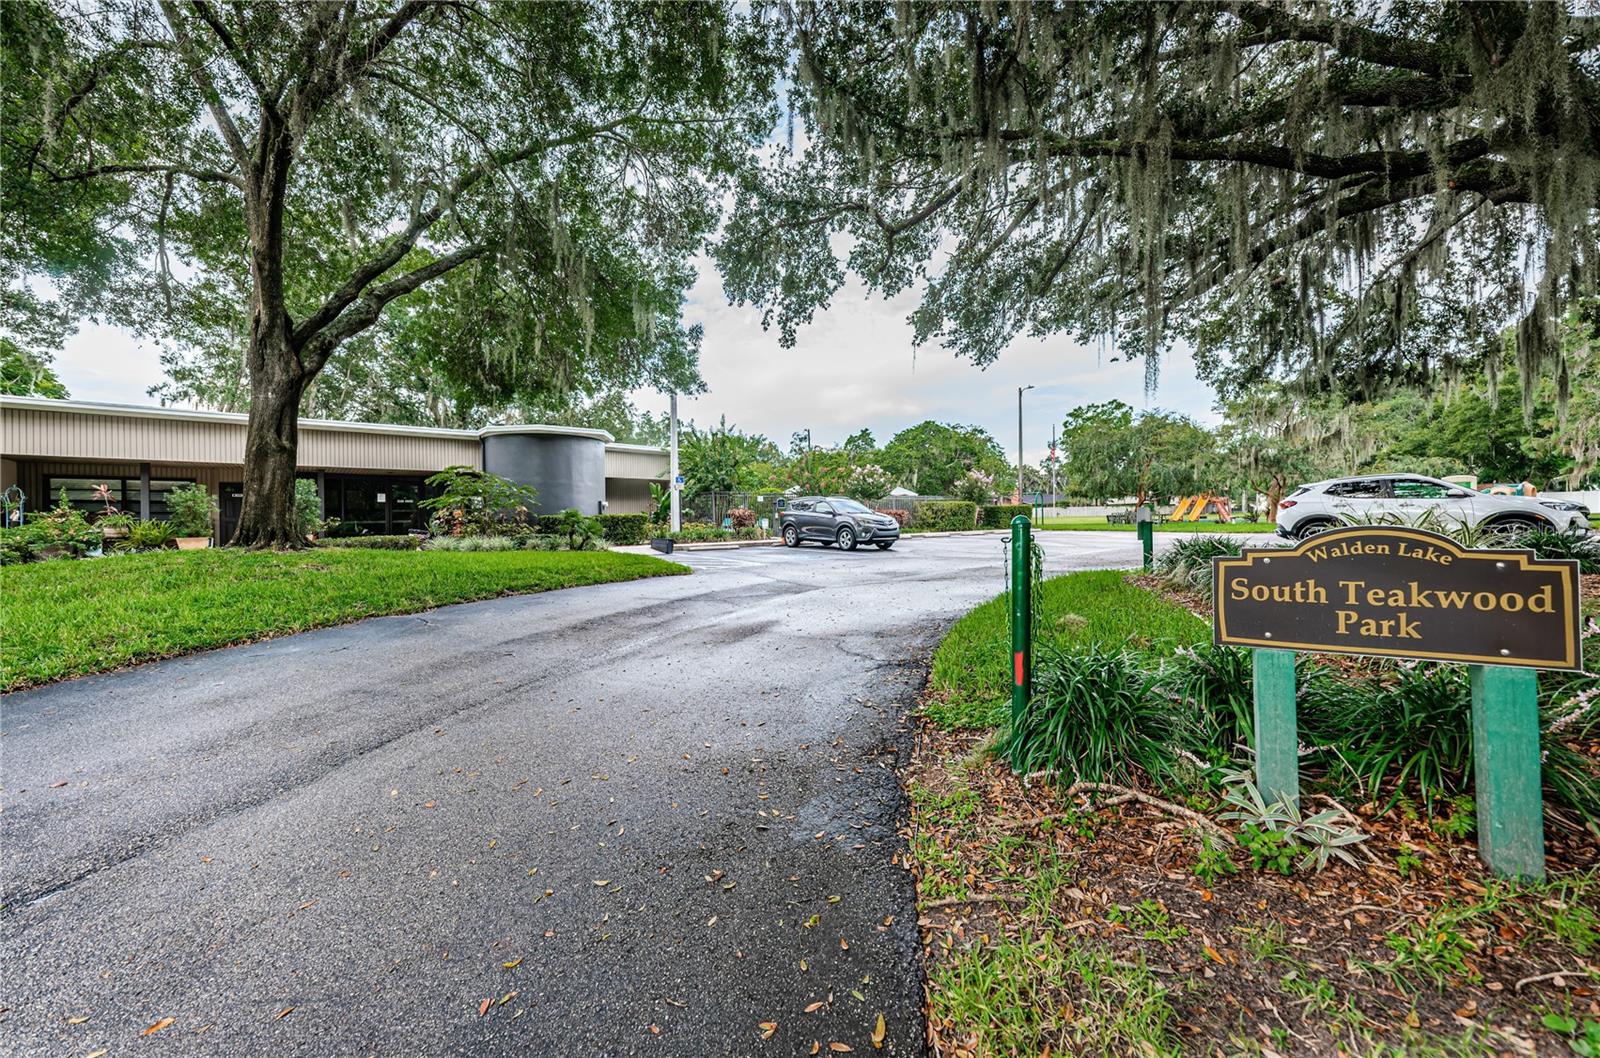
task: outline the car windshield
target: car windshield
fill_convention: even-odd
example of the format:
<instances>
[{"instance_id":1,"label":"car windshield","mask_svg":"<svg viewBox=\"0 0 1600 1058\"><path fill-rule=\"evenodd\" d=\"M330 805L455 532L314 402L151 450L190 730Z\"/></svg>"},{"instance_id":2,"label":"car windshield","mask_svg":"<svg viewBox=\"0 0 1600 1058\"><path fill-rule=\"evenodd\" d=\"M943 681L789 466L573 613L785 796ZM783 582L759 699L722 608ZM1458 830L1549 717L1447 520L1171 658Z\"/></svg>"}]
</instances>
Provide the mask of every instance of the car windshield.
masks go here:
<instances>
[{"instance_id":1,"label":"car windshield","mask_svg":"<svg viewBox=\"0 0 1600 1058\"><path fill-rule=\"evenodd\" d=\"M837 511L851 513L872 513L870 509L854 500L840 498L829 501Z\"/></svg>"}]
</instances>

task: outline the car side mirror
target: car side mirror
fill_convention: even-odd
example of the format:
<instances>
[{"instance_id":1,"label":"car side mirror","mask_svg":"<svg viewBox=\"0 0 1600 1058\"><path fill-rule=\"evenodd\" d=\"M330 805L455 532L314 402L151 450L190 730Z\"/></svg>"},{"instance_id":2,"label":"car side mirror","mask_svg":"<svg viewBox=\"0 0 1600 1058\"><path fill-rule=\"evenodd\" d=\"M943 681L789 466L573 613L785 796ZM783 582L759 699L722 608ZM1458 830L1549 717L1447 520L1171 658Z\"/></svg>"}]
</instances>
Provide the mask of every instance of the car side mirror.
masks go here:
<instances>
[{"instance_id":1,"label":"car side mirror","mask_svg":"<svg viewBox=\"0 0 1600 1058\"><path fill-rule=\"evenodd\" d=\"M1469 497L1471 494L1464 490L1452 490L1446 494L1448 498L1456 499Z\"/></svg>"}]
</instances>

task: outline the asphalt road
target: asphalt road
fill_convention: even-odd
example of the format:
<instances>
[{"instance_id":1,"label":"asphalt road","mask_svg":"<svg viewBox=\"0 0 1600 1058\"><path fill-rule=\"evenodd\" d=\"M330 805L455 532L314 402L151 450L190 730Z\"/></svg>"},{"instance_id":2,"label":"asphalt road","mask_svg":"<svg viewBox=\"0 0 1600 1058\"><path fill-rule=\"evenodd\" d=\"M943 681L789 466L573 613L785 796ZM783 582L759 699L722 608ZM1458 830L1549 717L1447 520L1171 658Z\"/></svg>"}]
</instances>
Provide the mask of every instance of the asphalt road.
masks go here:
<instances>
[{"instance_id":1,"label":"asphalt road","mask_svg":"<svg viewBox=\"0 0 1600 1058\"><path fill-rule=\"evenodd\" d=\"M922 984L911 878L902 864L905 801L893 769L909 748L908 710L923 680L927 654L949 620L1002 589L1000 538L908 539L894 550L755 549L683 555L695 574L442 608L232 648L7 696L0 714L0 889L0 1053L8 1056L167 1055L794 1055L840 1041L865 1054L879 1013L886 1017L886 1053L923 1053ZM1043 533L1050 571L1136 562L1132 533Z\"/></svg>"}]
</instances>

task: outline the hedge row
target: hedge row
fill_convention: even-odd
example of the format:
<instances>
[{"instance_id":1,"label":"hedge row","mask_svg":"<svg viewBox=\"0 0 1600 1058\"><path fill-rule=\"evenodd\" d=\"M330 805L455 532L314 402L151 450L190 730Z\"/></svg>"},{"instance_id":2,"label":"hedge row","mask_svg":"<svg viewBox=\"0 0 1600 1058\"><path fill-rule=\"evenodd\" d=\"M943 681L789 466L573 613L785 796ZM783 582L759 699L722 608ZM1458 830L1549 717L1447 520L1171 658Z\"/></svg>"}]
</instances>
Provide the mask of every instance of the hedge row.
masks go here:
<instances>
[{"instance_id":1,"label":"hedge row","mask_svg":"<svg viewBox=\"0 0 1600 1058\"><path fill-rule=\"evenodd\" d=\"M914 518L914 528L933 531L956 531L973 529L976 523L977 505L970 501L930 501L920 505Z\"/></svg>"},{"instance_id":2,"label":"hedge row","mask_svg":"<svg viewBox=\"0 0 1600 1058\"><path fill-rule=\"evenodd\" d=\"M600 516L602 527L602 535L606 542L620 546L642 545L648 541L648 517L642 513L635 514L604 514Z\"/></svg>"},{"instance_id":3,"label":"hedge row","mask_svg":"<svg viewBox=\"0 0 1600 1058\"><path fill-rule=\"evenodd\" d=\"M981 507L980 520L981 527L999 529L1009 528L1013 518L1019 515L1031 515L1032 509L1028 504L994 504Z\"/></svg>"},{"instance_id":4,"label":"hedge row","mask_svg":"<svg viewBox=\"0 0 1600 1058\"><path fill-rule=\"evenodd\" d=\"M423 538L411 535L368 535L365 536L331 537L319 539L318 545L328 547L368 549L407 550L417 550L421 548Z\"/></svg>"},{"instance_id":5,"label":"hedge row","mask_svg":"<svg viewBox=\"0 0 1600 1058\"><path fill-rule=\"evenodd\" d=\"M648 540L647 516L643 514L604 514L599 516L603 539L608 543L620 546L643 544ZM415 550L421 546L421 538L409 535L370 535L324 538L319 542L326 546L378 549ZM531 535L529 528L541 536L563 535L557 515L539 515L528 527L505 535L517 537Z\"/></svg>"},{"instance_id":6,"label":"hedge row","mask_svg":"<svg viewBox=\"0 0 1600 1058\"><path fill-rule=\"evenodd\" d=\"M608 543L620 546L643 544L647 542L647 516L642 514L602 514L598 516L601 526L601 537ZM558 514L539 514L529 522L536 532L547 535L563 533Z\"/></svg>"}]
</instances>

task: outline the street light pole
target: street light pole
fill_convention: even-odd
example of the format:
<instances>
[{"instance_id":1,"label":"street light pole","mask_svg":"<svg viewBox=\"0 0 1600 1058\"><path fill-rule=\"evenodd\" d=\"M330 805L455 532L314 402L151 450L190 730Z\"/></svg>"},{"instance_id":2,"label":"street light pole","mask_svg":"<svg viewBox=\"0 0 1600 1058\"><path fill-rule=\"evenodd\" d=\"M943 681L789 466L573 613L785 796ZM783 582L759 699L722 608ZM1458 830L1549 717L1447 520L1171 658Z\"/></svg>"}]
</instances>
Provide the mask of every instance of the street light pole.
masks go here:
<instances>
[{"instance_id":1,"label":"street light pole","mask_svg":"<svg viewBox=\"0 0 1600 1058\"><path fill-rule=\"evenodd\" d=\"M1053 508L1058 501L1057 469L1058 455L1056 424L1052 423L1052 435L1050 447L1050 476L1051 504Z\"/></svg>"},{"instance_id":2,"label":"street light pole","mask_svg":"<svg viewBox=\"0 0 1600 1058\"><path fill-rule=\"evenodd\" d=\"M1017 502L1021 504L1023 493L1023 469L1024 465L1023 448L1023 412L1022 399L1023 393L1034 388L1033 384L1018 388L1018 457L1017 480Z\"/></svg>"},{"instance_id":3,"label":"street light pole","mask_svg":"<svg viewBox=\"0 0 1600 1058\"><path fill-rule=\"evenodd\" d=\"M670 528L673 533L681 532L681 491L679 483L679 441L677 400L675 391L670 394L670 457L669 461L670 489Z\"/></svg>"}]
</instances>

